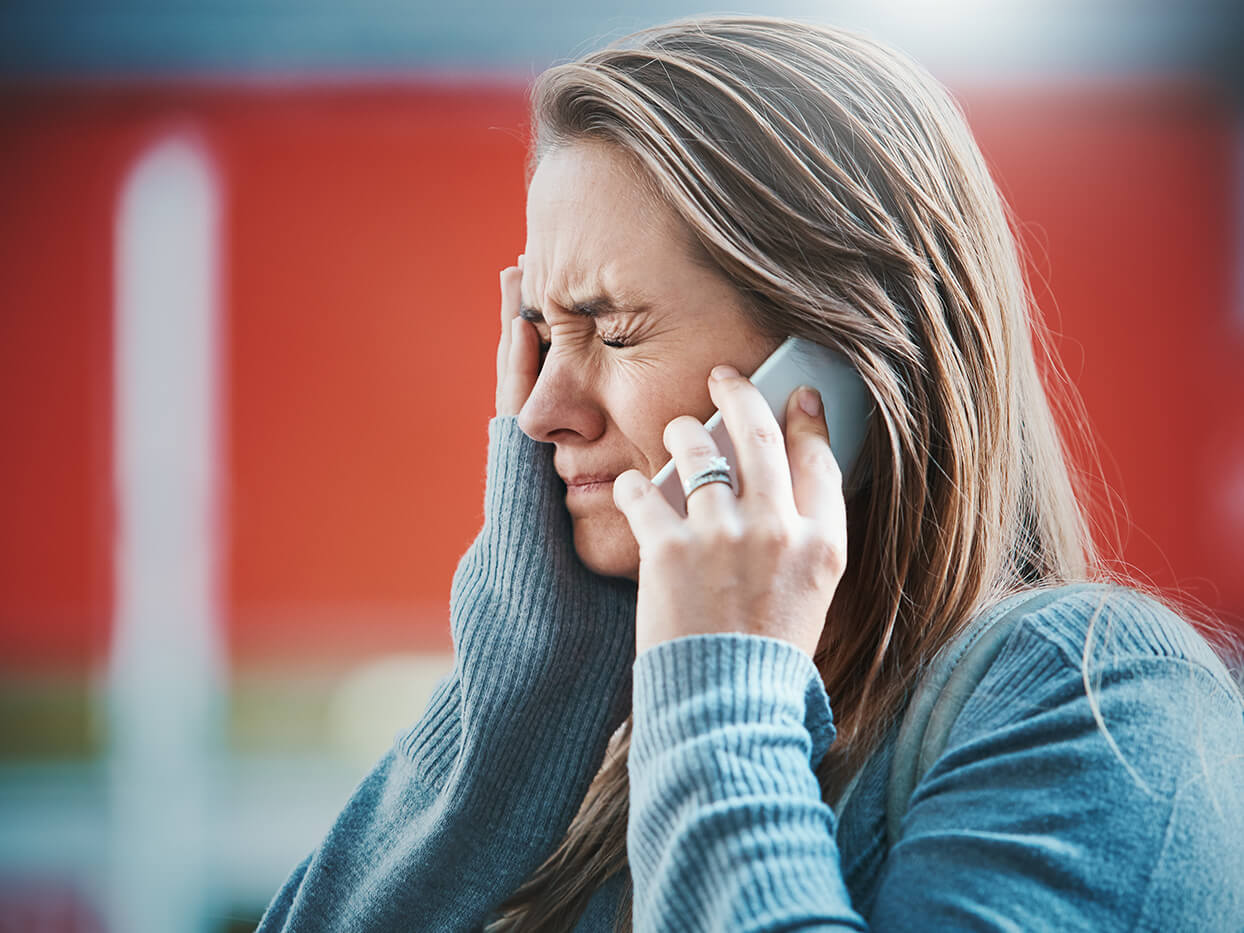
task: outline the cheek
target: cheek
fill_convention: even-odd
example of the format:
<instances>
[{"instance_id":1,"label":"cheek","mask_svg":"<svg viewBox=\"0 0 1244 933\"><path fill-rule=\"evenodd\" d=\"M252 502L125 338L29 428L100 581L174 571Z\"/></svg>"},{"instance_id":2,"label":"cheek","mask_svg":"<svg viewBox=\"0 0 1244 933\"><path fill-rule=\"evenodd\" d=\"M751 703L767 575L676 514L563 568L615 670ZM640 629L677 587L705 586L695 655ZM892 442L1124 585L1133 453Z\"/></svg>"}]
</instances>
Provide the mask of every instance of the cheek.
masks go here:
<instances>
[{"instance_id":1,"label":"cheek","mask_svg":"<svg viewBox=\"0 0 1244 933\"><path fill-rule=\"evenodd\" d=\"M697 376L685 376L678 379L651 379L627 392L612 405L615 423L619 429L648 461L649 477L666 464L670 456L663 442L665 426L679 415L690 415L703 422L716 410L708 391L706 377L703 381Z\"/></svg>"}]
</instances>

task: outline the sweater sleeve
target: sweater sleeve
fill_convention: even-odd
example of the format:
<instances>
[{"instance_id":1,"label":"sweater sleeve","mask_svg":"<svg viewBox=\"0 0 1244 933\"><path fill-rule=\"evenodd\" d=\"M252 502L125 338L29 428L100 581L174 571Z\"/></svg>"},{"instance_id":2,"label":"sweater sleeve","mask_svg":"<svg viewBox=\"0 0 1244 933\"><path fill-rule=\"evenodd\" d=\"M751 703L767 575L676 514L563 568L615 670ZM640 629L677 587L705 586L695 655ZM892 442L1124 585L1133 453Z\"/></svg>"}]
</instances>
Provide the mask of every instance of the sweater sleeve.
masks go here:
<instances>
[{"instance_id":1,"label":"sweater sleeve","mask_svg":"<svg viewBox=\"0 0 1244 933\"><path fill-rule=\"evenodd\" d=\"M634 926L635 930L862 930L866 925L853 908L840 870L833 811L822 801L814 770L835 736L829 702L814 664L799 648L780 640L752 634L691 635L658 644L642 654L635 662L633 735L628 767L631 785L628 849L634 885Z\"/></svg>"},{"instance_id":2,"label":"sweater sleeve","mask_svg":"<svg viewBox=\"0 0 1244 933\"><path fill-rule=\"evenodd\" d=\"M563 485L553 468L551 447L527 438L510 415L490 421L484 526L456 569L451 591L450 620L455 656L453 671L440 683L421 718L394 745L359 785L321 844L293 872L266 911L258 931L322 931L473 930L547 857L563 836L602 760L609 737L629 712L636 585L588 572L575 553Z\"/></svg>"},{"instance_id":3,"label":"sweater sleeve","mask_svg":"<svg viewBox=\"0 0 1244 933\"><path fill-rule=\"evenodd\" d=\"M629 841L637 930L1183 929L1240 930L1244 922L1244 709L1226 674L1182 622L1151 603L1128 599L1116 602L1085 668L1075 650L1090 639L1088 607L1060 599L1018 628L958 718L945 749L914 792L901 840L888 856L866 919L854 911L842 876L834 813L821 801L814 773L828 717L828 702L812 663L793 646L756 636L715 635L681 638L647 650L635 662ZM1090 671L1093 701L1086 694L1083 670Z\"/></svg>"}]
</instances>

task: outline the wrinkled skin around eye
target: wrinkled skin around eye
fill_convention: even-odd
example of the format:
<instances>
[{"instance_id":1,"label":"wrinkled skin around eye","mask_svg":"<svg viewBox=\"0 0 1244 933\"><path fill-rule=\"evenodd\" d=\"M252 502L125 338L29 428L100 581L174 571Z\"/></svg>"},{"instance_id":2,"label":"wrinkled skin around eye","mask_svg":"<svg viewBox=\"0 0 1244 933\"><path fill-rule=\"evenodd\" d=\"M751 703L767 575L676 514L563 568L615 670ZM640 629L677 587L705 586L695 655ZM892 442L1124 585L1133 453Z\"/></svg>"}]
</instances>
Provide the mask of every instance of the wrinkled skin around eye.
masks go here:
<instances>
[{"instance_id":1,"label":"wrinkled skin around eye","mask_svg":"<svg viewBox=\"0 0 1244 933\"><path fill-rule=\"evenodd\" d=\"M654 202L636 179L629 157L604 144L589 141L554 150L542 159L528 187L527 234L521 278L521 307L540 313L544 321L525 325L551 343L531 391L518 412L520 427L532 438L555 445L555 465L565 481L588 477L611 478L630 468L651 477L670 459L661 437L666 424L679 415L690 414L703 422L716 410L707 388L707 374L717 363L729 363L749 375L781 341L758 332L745 315L742 297L720 273L691 260L689 232L668 207ZM576 551L589 568L603 574L637 579L638 549L624 516L613 504L610 481L593 486L568 486L566 503L573 522ZM602 294L644 308L636 312L587 318L573 314L573 309ZM625 335L628 347L607 347L600 338Z\"/></svg>"}]
</instances>

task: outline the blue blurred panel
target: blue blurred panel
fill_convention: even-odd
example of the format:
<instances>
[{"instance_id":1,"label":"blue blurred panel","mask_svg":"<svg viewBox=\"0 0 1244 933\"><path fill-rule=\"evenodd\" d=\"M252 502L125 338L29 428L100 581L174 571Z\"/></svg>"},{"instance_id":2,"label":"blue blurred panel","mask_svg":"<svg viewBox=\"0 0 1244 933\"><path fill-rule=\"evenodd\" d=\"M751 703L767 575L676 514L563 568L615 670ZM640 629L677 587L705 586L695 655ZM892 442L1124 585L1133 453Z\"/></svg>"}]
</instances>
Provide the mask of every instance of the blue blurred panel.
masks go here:
<instances>
[{"instance_id":1,"label":"blue blurred panel","mask_svg":"<svg viewBox=\"0 0 1244 933\"><path fill-rule=\"evenodd\" d=\"M31 77L218 75L257 77L314 75L361 76L441 71L525 76L637 28L682 16L721 10L719 4L645 0L612 7L573 0L541 0L519 4L498 0L469 0L450 4L369 0L348 4L323 0L125 2L121 0L10 0L0 4L0 75ZM903 48L940 74L961 79L1069 74L1197 72L1244 87L1244 3L1232 0L952 0L937 5L917 0L773 0L749 6L749 12L824 21L860 30Z\"/></svg>"}]
</instances>

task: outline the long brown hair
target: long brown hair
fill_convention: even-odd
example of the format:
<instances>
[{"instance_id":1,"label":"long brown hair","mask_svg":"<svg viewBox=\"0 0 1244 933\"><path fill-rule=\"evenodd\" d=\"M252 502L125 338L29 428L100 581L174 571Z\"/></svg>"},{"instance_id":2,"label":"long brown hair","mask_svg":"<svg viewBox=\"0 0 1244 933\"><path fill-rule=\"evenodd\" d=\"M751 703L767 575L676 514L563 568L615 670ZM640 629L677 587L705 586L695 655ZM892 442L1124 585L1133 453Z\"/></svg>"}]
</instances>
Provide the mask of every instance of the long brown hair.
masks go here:
<instances>
[{"instance_id":1,"label":"long brown hair","mask_svg":"<svg viewBox=\"0 0 1244 933\"><path fill-rule=\"evenodd\" d=\"M553 148L585 142L609 144L632 159L645 183L687 226L691 256L718 270L743 296L754 323L764 334L800 336L838 349L857 367L875 400L876 413L849 486L847 567L814 659L833 701L838 737L818 771L825 800L833 800L900 714L917 674L938 649L982 607L1020 589L1103 576L1036 362L1040 355L1056 390L1068 386L1033 309L1009 215L957 105L935 79L908 58L878 43L840 29L768 17L714 16L685 19L644 30L540 75L531 91L534 144L528 173ZM561 846L509 900L492 930L571 930L596 888L626 869L628 720L619 731ZM630 898L626 897L618 925L629 928ZM1080 412L1073 393L1063 396L1073 418Z\"/></svg>"}]
</instances>

